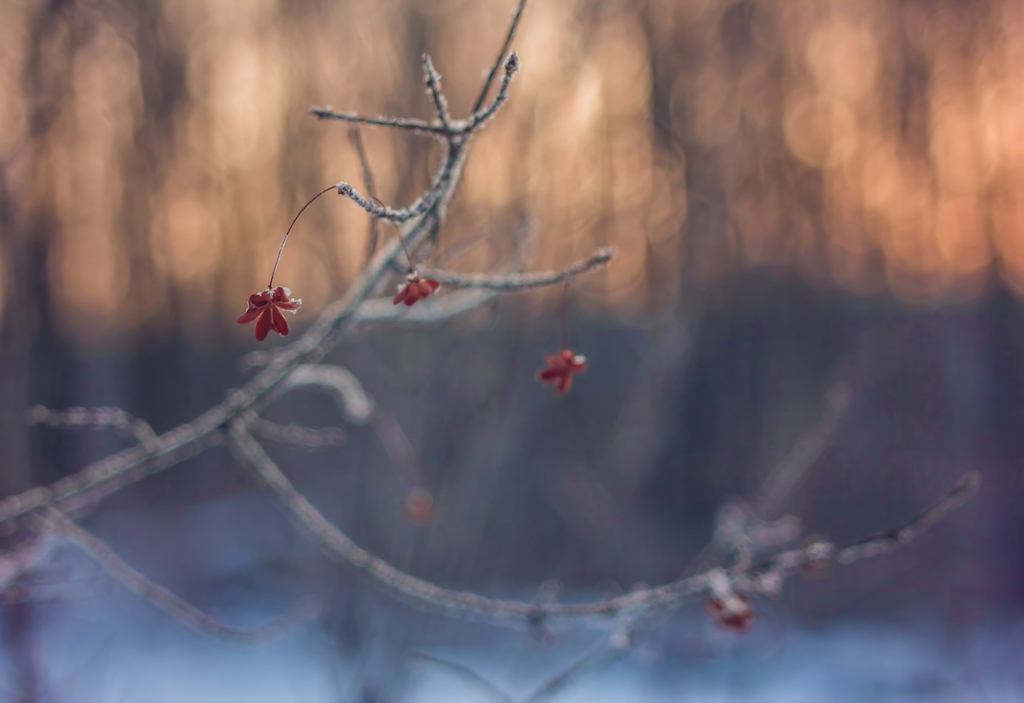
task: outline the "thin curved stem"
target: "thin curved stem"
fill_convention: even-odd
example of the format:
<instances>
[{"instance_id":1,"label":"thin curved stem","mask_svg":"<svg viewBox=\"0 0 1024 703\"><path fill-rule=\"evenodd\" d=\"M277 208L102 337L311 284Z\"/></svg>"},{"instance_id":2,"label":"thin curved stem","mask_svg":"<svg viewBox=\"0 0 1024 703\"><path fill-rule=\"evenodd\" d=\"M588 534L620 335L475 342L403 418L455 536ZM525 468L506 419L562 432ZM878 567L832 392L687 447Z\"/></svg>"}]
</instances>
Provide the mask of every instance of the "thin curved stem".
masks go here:
<instances>
[{"instance_id":1,"label":"thin curved stem","mask_svg":"<svg viewBox=\"0 0 1024 703\"><path fill-rule=\"evenodd\" d=\"M291 222L281 243L270 278L268 285L268 289L273 288L273 281L277 270L287 241L291 231L297 221L306 208L310 206L316 199L330 191L335 189L335 186L329 186L315 195L300 209Z\"/></svg>"}]
</instances>

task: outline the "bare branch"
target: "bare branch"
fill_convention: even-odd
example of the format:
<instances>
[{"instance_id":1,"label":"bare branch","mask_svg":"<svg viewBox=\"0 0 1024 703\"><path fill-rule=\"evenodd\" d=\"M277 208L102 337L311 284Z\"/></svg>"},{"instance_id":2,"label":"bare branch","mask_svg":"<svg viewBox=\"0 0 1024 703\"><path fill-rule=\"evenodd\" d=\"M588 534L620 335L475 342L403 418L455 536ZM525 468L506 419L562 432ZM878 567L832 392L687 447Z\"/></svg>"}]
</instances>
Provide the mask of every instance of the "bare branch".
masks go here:
<instances>
[{"instance_id":1,"label":"bare branch","mask_svg":"<svg viewBox=\"0 0 1024 703\"><path fill-rule=\"evenodd\" d=\"M936 504L898 528L886 531L874 537L851 544L845 547L839 547L826 540L818 540L799 549L791 550L777 554L768 562L746 573L730 570L730 574L741 589L759 593L774 594L786 576L804 567L818 568L831 563L845 565L886 554L917 539L938 521L972 497L980 486L980 474L972 472L963 476L949 493L942 497Z\"/></svg>"},{"instance_id":2,"label":"bare branch","mask_svg":"<svg viewBox=\"0 0 1024 703\"><path fill-rule=\"evenodd\" d=\"M383 116L371 117L365 117L352 113L338 112L328 107L309 107L309 113L322 120L326 119L373 126L389 127L439 138L446 136L447 131L442 125L433 125L417 118L399 118Z\"/></svg>"},{"instance_id":3,"label":"bare branch","mask_svg":"<svg viewBox=\"0 0 1024 703\"><path fill-rule=\"evenodd\" d=\"M48 508L37 514L40 525L67 538L88 554L111 576L129 590L180 622L200 632L242 641L258 641L276 637L315 617L321 608L313 599L301 602L289 612L253 629L222 623L185 602L162 586L153 582L127 564L100 540L76 525L56 509Z\"/></svg>"},{"instance_id":4,"label":"bare branch","mask_svg":"<svg viewBox=\"0 0 1024 703\"><path fill-rule=\"evenodd\" d=\"M110 428L122 435L133 439L144 446L151 445L156 439L156 435L148 423L116 407L100 407L94 408L74 407L63 410L51 410L39 404L28 411L29 424L45 424L50 427L75 429L90 428Z\"/></svg>"},{"instance_id":5,"label":"bare branch","mask_svg":"<svg viewBox=\"0 0 1024 703\"><path fill-rule=\"evenodd\" d=\"M497 292L478 289L459 291L437 297L431 297L411 308L394 305L389 297L365 301L360 307L357 319L360 324L394 322L405 324L433 325L466 314L482 307L498 297Z\"/></svg>"},{"instance_id":6,"label":"bare branch","mask_svg":"<svg viewBox=\"0 0 1024 703\"><path fill-rule=\"evenodd\" d=\"M247 410L263 396L277 388L301 361L312 355L319 357L340 338L335 331L354 328L355 314L366 297L390 270L392 260L402 253L397 239L385 247L371 260L345 296L326 308L317 322L298 340L285 348L268 363L266 368L243 388L232 392L224 402L214 406L200 416L161 435L148 447L134 447L107 457L48 487L38 487L0 500L0 524L43 506L54 504L64 508L65 503L82 494L92 496L78 499L78 503L94 500L177 463L203 449L205 442L216 443L220 428ZM441 217L440 209L445 205L460 176L466 152L460 147L453 147L447 154L439 177L443 190L431 209L403 235L414 249L429 235Z\"/></svg>"},{"instance_id":7,"label":"bare branch","mask_svg":"<svg viewBox=\"0 0 1024 703\"><path fill-rule=\"evenodd\" d=\"M900 528L886 532L875 538L840 549L835 558L841 564L849 564L862 559L869 558L892 551L917 539L952 510L958 507L975 495L980 486L981 478L979 473L972 472L962 477L953 490L938 503Z\"/></svg>"},{"instance_id":8,"label":"bare branch","mask_svg":"<svg viewBox=\"0 0 1024 703\"><path fill-rule=\"evenodd\" d=\"M713 593L724 582L728 588L755 593L776 594L786 576L812 559L807 550L795 550L780 555L766 567L752 572L747 565L724 571L719 568L653 588L642 588L623 595L587 603L530 603L492 598L465 591L457 591L440 587L404 572L359 547L298 492L241 422L235 421L230 430L232 445L240 462L254 471L259 480L275 492L285 506L328 550L390 589L423 605L441 608L454 613L481 616L499 622L512 620L533 627L550 619L608 618L614 616L634 617L649 609L671 608L700 595ZM962 484L977 485L977 478L967 477L951 494L932 509L900 531L913 529L911 538L965 499L970 493ZM857 558L865 558L883 553L883 549L873 548L859 552ZM881 543L885 538L877 538L856 546Z\"/></svg>"},{"instance_id":9,"label":"bare branch","mask_svg":"<svg viewBox=\"0 0 1024 703\"><path fill-rule=\"evenodd\" d=\"M371 201L376 198L376 190L372 170L363 143L360 130L353 125L349 130L349 138L357 154L361 167L364 186ZM379 230L377 218L371 216L366 246L366 253L365 260L368 261L372 258L377 246Z\"/></svg>"},{"instance_id":10,"label":"bare branch","mask_svg":"<svg viewBox=\"0 0 1024 703\"><path fill-rule=\"evenodd\" d=\"M589 258L575 263L563 271L551 271L528 274L519 273L506 275L484 274L468 274L432 269L420 269L419 273L423 276L454 287L484 289L507 292L525 290L552 285L564 282L582 274L598 270L606 266L617 253L615 247L601 247Z\"/></svg>"},{"instance_id":11,"label":"bare branch","mask_svg":"<svg viewBox=\"0 0 1024 703\"><path fill-rule=\"evenodd\" d=\"M340 409L348 421L354 424L362 424L370 419L375 408L374 400L367 394L355 376L345 368L333 365L313 364L306 364L296 368L283 383L285 389L290 389L308 386L318 387L332 393L338 401Z\"/></svg>"},{"instance_id":12,"label":"bare branch","mask_svg":"<svg viewBox=\"0 0 1024 703\"><path fill-rule=\"evenodd\" d=\"M775 466L765 480L759 497L754 508L755 513L764 518L770 517L773 512L777 510L814 465L852 403L853 397L852 391L846 383L837 383L830 387L826 395L826 408L815 427L801 438L791 452Z\"/></svg>"},{"instance_id":13,"label":"bare branch","mask_svg":"<svg viewBox=\"0 0 1024 703\"><path fill-rule=\"evenodd\" d=\"M431 97L433 101L441 123L449 135L454 132L448 108L447 101L441 90L440 80L440 76L434 68L431 58L426 54L422 54L422 60L424 73L424 77L428 93Z\"/></svg>"},{"instance_id":14,"label":"bare branch","mask_svg":"<svg viewBox=\"0 0 1024 703\"><path fill-rule=\"evenodd\" d=\"M339 428L331 427L314 429L298 426L293 424L285 426L261 418L257 418L248 425L255 435L280 443L299 446L309 449L314 449L332 445L339 445L345 442L345 433Z\"/></svg>"},{"instance_id":15,"label":"bare branch","mask_svg":"<svg viewBox=\"0 0 1024 703\"><path fill-rule=\"evenodd\" d=\"M507 99L508 89L513 77L520 67L520 62L516 52L512 52L505 63L505 70L499 90L489 107L482 109L476 109L467 119L462 131L467 134L476 130L493 117Z\"/></svg>"},{"instance_id":16,"label":"bare branch","mask_svg":"<svg viewBox=\"0 0 1024 703\"><path fill-rule=\"evenodd\" d=\"M508 50L513 39L527 2L527 0L521 0L515 10L503 44L487 76L483 87L479 95L472 108L471 113L477 113L483 105L498 70Z\"/></svg>"}]
</instances>

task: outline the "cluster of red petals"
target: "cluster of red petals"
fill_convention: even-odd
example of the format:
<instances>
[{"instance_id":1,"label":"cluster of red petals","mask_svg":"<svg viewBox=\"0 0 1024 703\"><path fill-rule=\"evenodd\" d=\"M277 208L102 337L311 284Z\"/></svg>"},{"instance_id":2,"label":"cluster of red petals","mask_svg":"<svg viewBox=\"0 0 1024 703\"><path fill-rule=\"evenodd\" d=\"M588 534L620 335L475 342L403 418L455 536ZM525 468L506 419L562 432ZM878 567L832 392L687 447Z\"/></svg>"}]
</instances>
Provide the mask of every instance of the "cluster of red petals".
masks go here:
<instances>
[{"instance_id":1,"label":"cluster of red petals","mask_svg":"<svg viewBox=\"0 0 1024 703\"><path fill-rule=\"evenodd\" d=\"M406 282L400 286L398 291L393 300L393 304L397 305L403 303L407 306L411 306L420 300L426 298L438 290L440 284L437 280L426 279L415 273L410 273L407 277Z\"/></svg>"},{"instance_id":2,"label":"cluster of red petals","mask_svg":"<svg viewBox=\"0 0 1024 703\"><path fill-rule=\"evenodd\" d=\"M301 305L301 299L291 299L291 290L281 287L277 287L253 294L249 297L245 313L236 320L240 324L246 324L256 319L255 336L258 341L263 341L267 336L271 328L284 337L289 333L289 327L287 321L281 311L296 312Z\"/></svg>"},{"instance_id":3,"label":"cluster of red petals","mask_svg":"<svg viewBox=\"0 0 1024 703\"><path fill-rule=\"evenodd\" d=\"M560 351L554 356L545 355L546 367L539 370L537 376L540 381L546 384L551 384L555 386L557 395L561 396L570 390L572 383L572 377L574 373L583 373L586 369L586 358L582 355L577 354L568 348Z\"/></svg>"},{"instance_id":4,"label":"cluster of red petals","mask_svg":"<svg viewBox=\"0 0 1024 703\"><path fill-rule=\"evenodd\" d=\"M748 633L756 619L756 615L751 606L751 601L748 596L741 594L735 594L726 599L713 597L708 600L706 606L708 612L714 619L717 625L727 630L740 634Z\"/></svg>"}]
</instances>

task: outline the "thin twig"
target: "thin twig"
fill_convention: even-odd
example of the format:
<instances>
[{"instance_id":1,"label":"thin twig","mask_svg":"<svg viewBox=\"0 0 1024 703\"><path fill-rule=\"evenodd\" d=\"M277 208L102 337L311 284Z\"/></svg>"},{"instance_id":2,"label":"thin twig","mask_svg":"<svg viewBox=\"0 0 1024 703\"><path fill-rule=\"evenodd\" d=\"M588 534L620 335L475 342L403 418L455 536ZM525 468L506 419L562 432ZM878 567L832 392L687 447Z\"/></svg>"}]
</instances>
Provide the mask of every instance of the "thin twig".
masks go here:
<instances>
[{"instance_id":1,"label":"thin twig","mask_svg":"<svg viewBox=\"0 0 1024 703\"><path fill-rule=\"evenodd\" d=\"M398 224L404 223L425 213L439 200L444 191L443 186L435 186L406 208L395 209L391 207L379 205L375 198L368 200L362 197L354 187L345 182L340 182L335 187L339 195L346 196L373 216L382 219Z\"/></svg>"},{"instance_id":2,"label":"thin twig","mask_svg":"<svg viewBox=\"0 0 1024 703\"><path fill-rule=\"evenodd\" d=\"M730 570L730 575L739 582L741 588L755 592L764 592L760 585L767 576L777 581L805 566L826 561L833 561L838 564L845 565L886 554L917 539L942 518L974 496L980 487L981 480L980 473L972 472L962 476L953 489L932 506L900 527L888 530L870 538L839 547L825 540L818 540L802 548L779 553L769 560L743 574L736 569Z\"/></svg>"},{"instance_id":3,"label":"thin twig","mask_svg":"<svg viewBox=\"0 0 1024 703\"><path fill-rule=\"evenodd\" d=\"M365 301L361 304L358 315L358 323L362 325L388 323L396 323L404 325L434 325L466 314L498 299L498 292L476 289L457 291L437 297L433 296L413 307L395 306L390 298L383 298Z\"/></svg>"},{"instance_id":4,"label":"thin twig","mask_svg":"<svg viewBox=\"0 0 1024 703\"><path fill-rule=\"evenodd\" d=\"M156 435L148 423L116 407L98 407L94 408L74 407L63 410L52 410L38 404L27 412L29 424L44 424L50 427L75 429L90 428L110 428L123 435L134 439L140 444L145 446L150 444L156 439Z\"/></svg>"},{"instance_id":5,"label":"thin twig","mask_svg":"<svg viewBox=\"0 0 1024 703\"><path fill-rule=\"evenodd\" d=\"M370 199L375 200L377 196L373 174L363 143L360 130L353 125L349 130L349 138L356 152L361 167L364 186ZM379 233L377 218L371 216L366 246L365 260L370 261L376 249Z\"/></svg>"},{"instance_id":6,"label":"thin twig","mask_svg":"<svg viewBox=\"0 0 1024 703\"><path fill-rule=\"evenodd\" d=\"M501 48L485 80L484 85L479 95L470 112L475 113L479 111L485 100L496 75L508 50L513 39L528 0L520 0L513 14L512 20Z\"/></svg>"},{"instance_id":7,"label":"thin twig","mask_svg":"<svg viewBox=\"0 0 1024 703\"><path fill-rule=\"evenodd\" d=\"M264 640L278 636L315 617L321 608L314 601L308 599L300 603L285 614L277 617L261 626L249 628L222 623L187 603L165 588L153 582L127 564L100 540L75 524L56 509L48 508L38 514L39 522L43 527L66 537L89 555L112 577L133 593L189 627L205 633L243 641L255 641Z\"/></svg>"},{"instance_id":8,"label":"thin twig","mask_svg":"<svg viewBox=\"0 0 1024 703\"><path fill-rule=\"evenodd\" d=\"M505 70L499 90L489 107L482 109L478 108L473 111L461 131L465 133L470 133L476 130L492 118L500 108L507 100L509 87L512 79L521 66L516 52L512 52L508 57L505 63Z\"/></svg>"},{"instance_id":9,"label":"thin twig","mask_svg":"<svg viewBox=\"0 0 1024 703\"><path fill-rule=\"evenodd\" d=\"M754 507L754 513L763 518L769 517L777 510L814 465L852 403L853 393L846 383L837 383L830 387L826 395L826 408L815 427L801 438L790 453L773 468L764 482L758 499Z\"/></svg>"},{"instance_id":10,"label":"thin twig","mask_svg":"<svg viewBox=\"0 0 1024 703\"><path fill-rule=\"evenodd\" d=\"M447 101L441 89L440 76L434 67L431 59L429 55L423 53L422 58L424 77L428 93L431 97L434 103L436 111L442 125L448 133L453 133L453 127L448 109Z\"/></svg>"},{"instance_id":11,"label":"thin twig","mask_svg":"<svg viewBox=\"0 0 1024 703\"><path fill-rule=\"evenodd\" d=\"M638 589L627 594L587 603L530 603L486 597L475 593L443 588L404 572L361 548L318 511L288 480L258 442L237 420L232 425L230 434L235 455L243 465L252 469L259 480L275 492L285 506L327 549L387 587L423 605L437 607L450 612L480 616L499 622L513 620L533 628L549 619L607 618L646 610L671 608L697 596L710 593L716 580L727 579L730 588L757 593L777 592L783 579L813 558L805 549L787 552L759 570L735 567L727 572L717 569L652 588ZM962 480L955 490L934 508L907 524L899 533L908 541L966 498L970 491L964 485L976 487L978 480L975 474ZM859 550L842 564L883 553L881 548ZM885 538L876 538L855 546L881 544Z\"/></svg>"},{"instance_id":12,"label":"thin twig","mask_svg":"<svg viewBox=\"0 0 1024 703\"><path fill-rule=\"evenodd\" d=\"M322 120L326 119L342 121L355 124L362 124L372 126L390 127L438 138L446 136L448 131L442 126L430 124L418 118L397 118L381 116L375 117L365 117L352 113L338 112L329 107L310 107L308 112Z\"/></svg>"},{"instance_id":13,"label":"thin twig","mask_svg":"<svg viewBox=\"0 0 1024 703\"><path fill-rule=\"evenodd\" d=\"M285 426L261 418L257 418L249 425L254 434L278 443L295 445L309 449L314 449L326 446L343 444L345 440L345 434L340 428L332 427L313 429L299 426L292 424Z\"/></svg>"},{"instance_id":14,"label":"thin twig","mask_svg":"<svg viewBox=\"0 0 1024 703\"><path fill-rule=\"evenodd\" d=\"M564 282L583 274L597 270L607 265L618 252L614 247L601 247L588 259L578 261L562 271L550 271L524 274L520 273L504 275L461 273L432 269L420 269L420 274L445 285L457 288L472 288L510 292L548 286Z\"/></svg>"}]
</instances>

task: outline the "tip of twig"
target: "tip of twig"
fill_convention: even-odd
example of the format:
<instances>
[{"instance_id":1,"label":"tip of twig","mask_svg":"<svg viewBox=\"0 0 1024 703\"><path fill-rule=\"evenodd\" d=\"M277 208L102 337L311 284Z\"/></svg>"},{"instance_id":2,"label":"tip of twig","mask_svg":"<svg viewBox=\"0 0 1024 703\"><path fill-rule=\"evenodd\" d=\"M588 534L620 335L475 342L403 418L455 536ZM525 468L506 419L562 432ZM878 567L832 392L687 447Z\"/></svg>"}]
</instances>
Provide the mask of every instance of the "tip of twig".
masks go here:
<instances>
[{"instance_id":1,"label":"tip of twig","mask_svg":"<svg viewBox=\"0 0 1024 703\"><path fill-rule=\"evenodd\" d=\"M607 263L618 254L618 249L612 245L607 247L600 247L595 253L594 260L601 263Z\"/></svg>"},{"instance_id":2,"label":"tip of twig","mask_svg":"<svg viewBox=\"0 0 1024 703\"><path fill-rule=\"evenodd\" d=\"M510 76L514 74L521 66L517 52L513 51L508 57L505 64L505 70L507 75Z\"/></svg>"},{"instance_id":3,"label":"tip of twig","mask_svg":"<svg viewBox=\"0 0 1024 703\"><path fill-rule=\"evenodd\" d=\"M339 195L348 196L352 196L354 191L351 185L345 182L340 182L335 186Z\"/></svg>"},{"instance_id":4,"label":"tip of twig","mask_svg":"<svg viewBox=\"0 0 1024 703\"><path fill-rule=\"evenodd\" d=\"M963 476L956 485L953 491L953 495L959 498L966 498L974 495L980 487L981 479L980 472L974 471Z\"/></svg>"}]
</instances>

